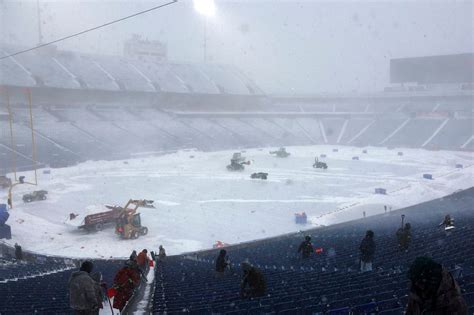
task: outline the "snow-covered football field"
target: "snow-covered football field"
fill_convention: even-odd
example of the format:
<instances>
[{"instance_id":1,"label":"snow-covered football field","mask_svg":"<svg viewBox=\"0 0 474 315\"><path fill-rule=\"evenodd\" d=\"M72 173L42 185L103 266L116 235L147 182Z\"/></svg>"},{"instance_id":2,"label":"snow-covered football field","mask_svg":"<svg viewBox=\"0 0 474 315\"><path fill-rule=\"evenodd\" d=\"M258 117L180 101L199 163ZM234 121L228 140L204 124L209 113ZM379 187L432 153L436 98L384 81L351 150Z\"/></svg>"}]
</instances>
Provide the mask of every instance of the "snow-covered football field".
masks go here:
<instances>
[{"instance_id":1,"label":"snow-covered football field","mask_svg":"<svg viewBox=\"0 0 474 315\"><path fill-rule=\"evenodd\" d=\"M11 226L13 238L7 242L11 244L18 242L26 249L41 253L73 257L127 257L133 249L157 249L161 243L171 254L209 248L218 240L232 244L349 220L362 217L362 212L372 215L384 212L384 204L396 209L440 197L458 190L474 186L473 168L474 154L467 152L434 151L407 149L365 148L369 151L365 155L359 147L337 147L340 152L333 152L334 146L307 146L303 147L286 147L291 157L279 159L268 152L276 148L250 149L242 153L252 163L242 172L228 172L225 167L234 151L207 152L183 151L161 156L131 159L124 161L90 161L74 167L51 170L50 175L39 170L39 186L20 185L14 188L14 208L7 223ZM148 227L150 233L135 240L122 240L115 234L113 224L99 232L89 233L65 223L70 213L84 213L88 210L102 208L104 204L123 205L130 199L150 199L155 201L155 209L140 208L142 224ZM42 189L49 190L48 200L25 204L20 199L25 192ZM325 153L328 157L320 160L328 163L328 170L313 169L314 157ZM294 223L294 212L306 212L311 223L303 226ZM268 180L249 179L252 172L269 172ZM387 195L374 195L374 188L387 188ZM422 179L424 173L433 174L434 180ZM32 181L33 172L20 173ZM2 190L0 202L5 202L6 190ZM464 168L455 169L457 163L463 164ZM398 156L397 151L403 151L404 156ZM352 160L352 156L359 156L360 160Z\"/></svg>"}]
</instances>

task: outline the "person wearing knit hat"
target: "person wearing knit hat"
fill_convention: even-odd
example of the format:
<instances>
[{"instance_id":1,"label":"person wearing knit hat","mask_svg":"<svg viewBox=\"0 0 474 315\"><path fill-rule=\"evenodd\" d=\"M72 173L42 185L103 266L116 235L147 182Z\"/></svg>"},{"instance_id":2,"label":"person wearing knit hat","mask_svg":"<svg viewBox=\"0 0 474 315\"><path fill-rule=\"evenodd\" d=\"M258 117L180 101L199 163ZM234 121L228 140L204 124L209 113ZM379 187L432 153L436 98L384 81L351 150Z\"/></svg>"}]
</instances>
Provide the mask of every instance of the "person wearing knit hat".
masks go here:
<instances>
[{"instance_id":1,"label":"person wearing knit hat","mask_svg":"<svg viewBox=\"0 0 474 315\"><path fill-rule=\"evenodd\" d=\"M456 281L453 277L444 267L428 257L417 257L410 267L408 274L411 284L410 293L407 308L405 314L410 315L428 314L439 315L443 314L450 315L467 315L467 305L463 298L459 287Z\"/></svg>"},{"instance_id":2,"label":"person wearing knit hat","mask_svg":"<svg viewBox=\"0 0 474 315\"><path fill-rule=\"evenodd\" d=\"M72 273L69 280L69 290L70 306L74 311L74 313L82 315L85 314L94 314L97 310L99 306L96 293L94 280L89 276L93 269L93 263L90 261L84 261L81 265L80 270Z\"/></svg>"}]
</instances>

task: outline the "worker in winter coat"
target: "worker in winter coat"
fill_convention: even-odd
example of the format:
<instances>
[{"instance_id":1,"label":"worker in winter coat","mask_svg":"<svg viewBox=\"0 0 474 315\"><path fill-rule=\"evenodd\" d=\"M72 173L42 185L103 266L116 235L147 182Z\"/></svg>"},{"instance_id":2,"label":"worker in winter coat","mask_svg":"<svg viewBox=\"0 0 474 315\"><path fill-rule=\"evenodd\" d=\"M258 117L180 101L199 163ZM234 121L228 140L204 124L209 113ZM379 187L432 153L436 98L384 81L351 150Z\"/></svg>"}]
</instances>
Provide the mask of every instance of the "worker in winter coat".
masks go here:
<instances>
[{"instance_id":1,"label":"worker in winter coat","mask_svg":"<svg viewBox=\"0 0 474 315\"><path fill-rule=\"evenodd\" d=\"M368 230L365 237L362 241L359 247L360 253L360 271L363 272L372 271L372 264L376 246L374 240L373 241L374 236L374 232L370 230Z\"/></svg>"},{"instance_id":2,"label":"worker in winter coat","mask_svg":"<svg viewBox=\"0 0 474 315\"><path fill-rule=\"evenodd\" d=\"M308 259L313 251L313 247L311 241L311 237L309 236L305 236L305 240L301 243L298 249L298 253L302 252L302 258L306 259L307 257Z\"/></svg>"},{"instance_id":3,"label":"worker in winter coat","mask_svg":"<svg viewBox=\"0 0 474 315\"><path fill-rule=\"evenodd\" d=\"M439 225L439 227L443 227L444 225L444 229L446 236L450 236L453 231L455 227L454 225L454 221L448 213L443 220Z\"/></svg>"},{"instance_id":4,"label":"worker in winter coat","mask_svg":"<svg viewBox=\"0 0 474 315\"><path fill-rule=\"evenodd\" d=\"M423 314L440 315L468 315L467 305L461 294L460 289L456 281L448 271L430 258L426 257L417 257L409 269L408 276L411 281L410 293L407 307L405 315L419 315Z\"/></svg>"},{"instance_id":5,"label":"worker in winter coat","mask_svg":"<svg viewBox=\"0 0 474 315\"><path fill-rule=\"evenodd\" d=\"M148 269L149 263L147 255L147 251L148 250L144 249L138 254L136 261L138 265L138 266L143 273L146 273Z\"/></svg>"},{"instance_id":6,"label":"worker in winter coat","mask_svg":"<svg viewBox=\"0 0 474 315\"><path fill-rule=\"evenodd\" d=\"M454 220L449 216L451 215L447 214L444 219L439 225L439 227L444 226L445 228L446 229L452 227L454 227Z\"/></svg>"},{"instance_id":7,"label":"worker in winter coat","mask_svg":"<svg viewBox=\"0 0 474 315\"><path fill-rule=\"evenodd\" d=\"M96 297L97 301L98 307L95 311L94 315L98 315L99 313L99 309L103 309L103 301L105 296L103 292L102 285L103 285L102 280L102 274L99 272L92 272L91 274L90 272L90 277L94 280Z\"/></svg>"},{"instance_id":8,"label":"worker in winter coat","mask_svg":"<svg viewBox=\"0 0 474 315\"><path fill-rule=\"evenodd\" d=\"M223 274L229 265L228 259L226 255L226 250L222 249L221 249L217 258L216 261L215 269L218 274Z\"/></svg>"},{"instance_id":9,"label":"worker in winter coat","mask_svg":"<svg viewBox=\"0 0 474 315\"><path fill-rule=\"evenodd\" d=\"M23 254L22 247L18 244L16 242L14 246L15 250L15 258L18 260L23 260Z\"/></svg>"},{"instance_id":10,"label":"worker in winter coat","mask_svg":"<svg viewBox=\"0 0 474 315\"><path fill-rule=\"evenodd\" d=\"M243 271L243 278L241 282L241 289L240 294L242 298L249 298L260 297L265 295L266 285L262 272L247 262L242 262L241 267Z\"/></svg>"},{"instance_id":11,"label":"worker in winter coat","mask_svg":"<svg viewBox=\"0 0 474 315\"><path fill-rule=\"evenodd\" d=\"M94 280L89 276L93 268L93 263L89 261L86 261L81 264L80 270L72 273L69 280L69 290L70 306L77 315L94 315L99 306L97 300L96 289Z\"/></svg>"},{"instance_id":12,"label":"worker in winter coat","mask_svg":"<svg viewBox=\"0 0 474 315\"><path fill-rule=\"evenodd\" d=\"M163 260L166 256L166 252L163 246L161 244L159 247L159 251L158 256L159 260Z\"/></svg>"},{"instance_id":13,"label":"worker in winter coat","mask_svg":"<svg viewBox=\"0 0 474 315\"><path fill-rule=\"evenodd\" d=\"M124 267L119 270L115 277L113 286L116 291L114 298L113 307L122 311L128 301L133 294L135 288L139 285L140 281L140 274L138 270L133 265L133 261L127 261Z\"/></svg>"},{"instance_id":14,"label":"worker in winter coat","mask_svg":"<svg viewBox=\"0 0 474 315\"><path fill-rule=\"evenodd\" d=\"M411 241L411 225L410 223L406 223L404 227L397 230L396 234L400 250L407 250Z\"/></svg>"}]
</instances>

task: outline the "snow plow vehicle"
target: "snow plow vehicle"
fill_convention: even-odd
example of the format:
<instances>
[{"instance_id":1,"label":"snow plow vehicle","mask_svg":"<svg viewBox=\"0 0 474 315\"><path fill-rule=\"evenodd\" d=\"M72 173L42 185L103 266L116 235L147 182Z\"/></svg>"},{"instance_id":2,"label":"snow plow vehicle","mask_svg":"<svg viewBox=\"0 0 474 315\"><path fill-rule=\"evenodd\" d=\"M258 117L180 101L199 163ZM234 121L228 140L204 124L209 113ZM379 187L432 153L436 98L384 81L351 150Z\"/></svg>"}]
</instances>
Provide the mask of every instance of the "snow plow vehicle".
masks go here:
<instances>
[{"instance_id":1,"label":"snow plow vehicle","mask_svg":"<svg viewBox=\"0 0 474 315\"><path fill-rule=\"evenodd\" d=\"M144 200L134 200L130 199L124 207L118 207L120 212L119 216L117 219L116 228L115 232L123 239L135 239L148 233L148 228L141 225L141 220L140 213L137 213L137 209L139 208L143 201ZM131 208L128 207L131 205L135 206Z\"/></svg>"},{"instance_id":2,"label":"snow plow vehicle","mask_svg":"<svg viewBox=\"0 0 474 315\"><path fill-rule=\"evenodd\" d=\"M4 188L8 188L9 187L13 184L12 183L11 179L5 176L0 176L0 187Z\"/></svg>"},{"instance_id":3,"label":"snow plow vehicle","mask_svg":"<svg viewBox=\"0 0 474 315\"><path fill-rule=\"evenodd\" d=\"M106 225L111 223L115 223L119 216L121 212L121 207L115 206L105 205L105 207L109 211L102 211L105 210L103 207L98 208L93 206L88 207L87 211L92 213L83 215L72 213L69 214L69 219L66 223L69 225L74 226L80 229L84 229L90 232L97 231L101 231Z\"/></svg>"},{"instance_id":4,"label":"snow plow vehicle","mask_svg":"<svg viewBox=\"0 0 474 315\"><path fill-rule=\"evenodd\" d=\"M250 165L250 163L249 161L245 162L237 162L233 160L231 160L231 164L230 164L226 166L227 170L232 171L242 171L245 169L244 165Z\"/></svg>"},{"instance_id":5,"label":"snow plow vehicle","mask_svg":"<svg viewBox=\"0 0 474 315\"><path fill-rule=\"evenodd\" d=\"M325 162L321 162L317 159L319 158L315 158L315 163L313 164L313 168L327 169L328 167L326 163Z\"/></svg>"},{"instance_id":6,"label":"snow plow vehicle","mask_svg":"<svg viewBox=\"0 0 474 315\"><path fill-rule=\"evenodd\" d=\"M242 171L245 169L244 165L250 165L250 161L245 161L245 157L242 156L240 152L235 152L237 153L234 153L230 161L231 164L227 165L226 167L228 171Z\"/></svg>"},{"instance_id":7,"label":"snow plow vehicle","mask_svg":"<svg viewBox=\"0 0 474 315\"><path fill-rule=\"evenodd\" d=\"M259 179L266 180L268 176L268 173L260 172L256 173L254 173L249 176L253 179Z\"/></svg>"},{"instance_id":8,"label":"snow plow vehicle","mask_svg":"<svg viewBox=\"0 0 474 315\"><path fill-rule=\"evenodd\" d=\"M280 147L279 150L275 151L271 151L268 153L273 154L277 155L276 156L276 157L285 158L292 154L288 152L287 152L285 148L284 147Z\"/></svg>"},{"instance_id":9,"label":"snow plow vehicle","mask_svg":"<svg viewBox=\"0 0 474 315\"><path fill-rule=\"evenodd\" d=\"M47 199L47 196L48 192L44 190L40 190L38 191L34 191L31 193L23 195L22 199L23 199L24 202L29 203L34 201L45 200Z\"/></svg>"},{"instance_id":10,"label":"snow plow vehicle","mask_svg":"<svg viewBox=\"0 0 474 315\"><path fill-rule=\"evenodd\" d=\"M80 214L70 213L68 220L64 223L90 232L95 232L100 231L110 224L114 223L116 226L116 233L121 235L124 238L138 237L138 236L147 234L148 230L147 228L141 226L140 214L136 212L139 207L154 208L152 200L129 200L125 208L116 205L94 206L87 207L84 214ZM131 221L133 226L129 226L126 230L124 227ZM135 208L129 209L128 207L130 204L135 205ZM134 231L138 232L136 237Z\"/></svg>"}]
</instances>

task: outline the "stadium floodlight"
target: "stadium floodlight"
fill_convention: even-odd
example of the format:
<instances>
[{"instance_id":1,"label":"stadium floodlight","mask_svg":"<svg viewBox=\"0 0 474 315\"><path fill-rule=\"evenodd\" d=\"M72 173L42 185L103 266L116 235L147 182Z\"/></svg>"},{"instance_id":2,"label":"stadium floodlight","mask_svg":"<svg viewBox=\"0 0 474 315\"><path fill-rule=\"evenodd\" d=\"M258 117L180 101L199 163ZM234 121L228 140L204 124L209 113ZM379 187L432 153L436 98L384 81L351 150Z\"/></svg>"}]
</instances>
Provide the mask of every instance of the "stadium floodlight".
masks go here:
<instances>
[{"instance_id":1,"label":"stadium floodlight","mask_svg":"<svg viewBox=\"0 0 474 315\"><path fill-rule=\"evenodd\" d=\"M216 7L214 1L215 0L193 0L194 8L199 14L204 16L205 17L204 22L204 30L203 53L203 58L205 63L206 63L208 58L207 55L207 43L208 39L207 30L208 19L214 17L216 13Z\"/></svg>"},{"instance_id":2,"label":"stadium floodlight","mask_svg":"<svg viewBox=\"0 0 474 315\"><path fill-rule=\"evenodd\" d=\"M216 11L216 7L214 1L215 0L193 0L194 6L194 8L198 13L207 17L211 17L215 16Z\"/></svg>"}]
</instances>

